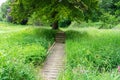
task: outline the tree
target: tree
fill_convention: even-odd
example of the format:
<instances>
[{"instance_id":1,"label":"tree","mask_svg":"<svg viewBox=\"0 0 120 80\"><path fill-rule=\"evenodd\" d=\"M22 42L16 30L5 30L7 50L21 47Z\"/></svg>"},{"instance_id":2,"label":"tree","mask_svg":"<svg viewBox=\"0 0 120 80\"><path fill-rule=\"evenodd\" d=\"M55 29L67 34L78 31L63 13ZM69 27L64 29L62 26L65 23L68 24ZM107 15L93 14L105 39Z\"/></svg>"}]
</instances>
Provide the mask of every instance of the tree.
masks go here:
<instances>
[{"instance_id":1,"label":"tree","mask_svg":"<svg viewBox=\"0 0 120 80\"><path fill-rule=\"evenodd\" d=\"M104 12L108 12L113 15L115 15L115 11L118 9L116 4L120 1L118 0L101 0L100 7Z\"/></svg>"},{"instance_id":2,"label":"tree","mask_svg":"<svg viewBox=\"0 0 120 80\"><path fill-rule=\"evenodd\" d=\"M120 1L118 0L101 0L100 4L100 8L99 9L101 10L99 10L101 13L100 17L100 21L104 22L103 23L103 25L99 28L113 28L116 24L117 26L118 22L120 19L119 15L120 13L119 8L120 10L120 5L119 7L120 3L119 5Z\"/></svg>"},{"instance_id":3,"label":"tree","mask_svg":"<svg viewBox=\"0 0 120 80\"><path fill-rule=\"evenodd\" d=\"M115 5L117 6L115 14L116 14L118 18L120 15L120 1L118 1Z\"/></svg>"},{"instance_id":4,"label":"tree","mask_svg":"<svg viewBox=\"0 0 120 80\"><path fill-rule=\"evenodd\" d=\"M9 14L11 10L10 7L11 0L7 0L6 2L2 3L2 4L0 8L0 21L3 21L12 22L12 18Z\"/></svg>"},{"instance_id":5,"label":"tree","mask_svg":"<svg viewBox=\"0 0 120 80\"><path fill-rule=\"evenodd\" d=\"M7 1L3 3L0 8L0 21L2 21L6 20L7 10L9 7L9 2Z\"/></svg>"},{"instance_id":6,"label":"tree","mask_svg":"<svg viewBox=\"0 0 120 80\"><path fill-rule=\"evenodd\" d=\"M114 4L118 7L116 7L115 15L118 20L119 23L120 21L120 1L119 1Z\"/></svg>"},{"instance_id":7,"label":"tree","mask_svg":"<svg viewBox=\"0 0 120 80\"><path fill-rule=\"evenodd\" d=\"M98 0L14 0L11 5L11 10L12 8L11 14L13 17L14 21L17 21L17 23L21 22L22 20L27 18L31 16L32 14L36 14L42 21L46 21L50 23L51 25L52 23L52 28L54 29L58 29L58 23L60 20L64 20L68 19L72 21L74 20L79 21L84 20L85 16L87 19L92 15L89 15L93 13L91 12L97 8L97 6Z\"/></svg>"}]
</instances>

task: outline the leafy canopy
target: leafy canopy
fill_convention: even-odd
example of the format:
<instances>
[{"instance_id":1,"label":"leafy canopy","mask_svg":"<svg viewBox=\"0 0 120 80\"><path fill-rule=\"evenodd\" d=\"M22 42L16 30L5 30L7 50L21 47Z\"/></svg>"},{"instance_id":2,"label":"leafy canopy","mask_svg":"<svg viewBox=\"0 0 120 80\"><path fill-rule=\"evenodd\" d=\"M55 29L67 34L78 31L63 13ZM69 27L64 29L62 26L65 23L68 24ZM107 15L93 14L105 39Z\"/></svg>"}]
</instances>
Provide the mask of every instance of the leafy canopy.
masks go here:
<instances>
[{"instance_id":1,"label":"leafy canopy","mask_svg":"<svg viewBox=\"0 0 120 80\"><path fill-rule=\"evenodd\" d=\"M92 11L97 9L97 6L98 0L14 0L11 4L11 15L12 15L14 20L18 22L22 21L24 19L32 16L33 14L36 15L36 18L40 18L43 22L44 21L52 22L57 20L57 21L65 19L76 20L84 20L85 17L88 18L91 16L92 12Z\"/></svg>"}]
</instances>

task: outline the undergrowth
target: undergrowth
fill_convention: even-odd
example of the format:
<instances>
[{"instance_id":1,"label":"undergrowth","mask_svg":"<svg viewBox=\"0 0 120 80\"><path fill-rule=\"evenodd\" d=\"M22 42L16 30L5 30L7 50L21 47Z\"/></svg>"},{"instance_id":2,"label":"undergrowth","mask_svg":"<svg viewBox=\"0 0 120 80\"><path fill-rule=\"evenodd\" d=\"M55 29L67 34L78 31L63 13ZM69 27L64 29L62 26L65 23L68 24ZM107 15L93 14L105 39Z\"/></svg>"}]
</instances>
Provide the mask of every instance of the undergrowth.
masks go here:
<instances>
[{"instance_id":1,"label":"undergrowth","mask_svg":"<svg viewBox=\"0 0 120 80\"><path fill-rule=\"evenodd\" d=\"M65 48L66 54L66 64L65 71L61 74L60 75L59 79L62 80L120 80L119 72L118 72L117 68L120 64L120 34L119 30L103 30L93 29L87 28L89 29L85 29L71 30L66 31L67 38L66 39L66 50Z\"/></svg>"},{"instance_id":2,"label":"undergrowth","mask_svg":"<svg viewBox=\"0 0 120 80\"><path fill-rule=\"evenodd\" d=\"M26 28L26 29L18 31L19 32L2 33L0 35L0 80L36 80L36 75L35 66L39 65L43 65L42 64L45 59L47 55L46 53L48 49L54 41L55 31L49 29L35 28Z\"/></svg>"}]
</instances>

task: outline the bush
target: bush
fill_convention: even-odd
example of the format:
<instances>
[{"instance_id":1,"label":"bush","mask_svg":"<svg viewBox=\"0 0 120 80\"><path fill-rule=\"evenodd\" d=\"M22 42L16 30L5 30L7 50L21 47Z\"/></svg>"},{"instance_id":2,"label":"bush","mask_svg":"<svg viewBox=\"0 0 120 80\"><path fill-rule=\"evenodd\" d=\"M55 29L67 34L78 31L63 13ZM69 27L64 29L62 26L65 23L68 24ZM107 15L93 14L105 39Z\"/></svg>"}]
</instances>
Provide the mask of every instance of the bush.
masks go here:
<instances>
[{"instance_id":1,"label":"bush","mask_svg":"<svg viewBox=\"0 0 120 80\"><path fill-rule=\"evenodd\" d=\"M65 28L63 27L67 27L71 24L71 20L64 20L59 22L59 26Z\"/></svg>"},{"instance_id":2,"label":"bush","mask_svg":"<svg viewBox=\"0 0 120 80\"><path fill-rule=\"evenodd\" d=\"M118 20L115 16L108 13L104 13L101 17L101 21L104 23L99 27L100 29L103 28L110 29L114 27L116 27L114 26L118 24Z\"/></svg>"},{"instance_id":3,"label":"bush","mask_svg":"<svg viewBox=\"0 0 120 80\"><path fill-rule=\"evenodd\" d=\"M26 55L25 59L25 63L33 63L35 66L38 65L42 64L45 59L47 55L48 54L44 54L46 53L46 49L39 44L35 45L37 44L33 44L31 45L27 45L23 50L24 54Z\"/></svg>"}]
</instances>

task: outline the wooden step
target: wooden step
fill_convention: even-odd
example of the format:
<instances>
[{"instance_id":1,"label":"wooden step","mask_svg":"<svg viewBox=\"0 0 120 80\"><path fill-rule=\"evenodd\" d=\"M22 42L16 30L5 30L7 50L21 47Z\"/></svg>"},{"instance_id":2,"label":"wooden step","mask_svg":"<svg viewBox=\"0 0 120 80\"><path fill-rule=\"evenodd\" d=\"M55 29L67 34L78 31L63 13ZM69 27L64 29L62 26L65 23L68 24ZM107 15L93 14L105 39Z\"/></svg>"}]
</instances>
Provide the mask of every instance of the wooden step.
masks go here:
<instances>
[{"instance_id":1,"label":"wooden step","mask_svg":"<svg viewBox=\"0 0 120 80\"><path fill-rule=\"evenodd\" d=\"M59 42L60 42L64 43L65 41L64 37L63 40L61 37L60 39L58 38L54 41Z\"/></svg>"},{"instance_id":2,"label":"wooden step","mask_svg":"<svg viewBox=\"0 0 120 80\"><path fill-rule=\"evenodd\" d=\"M65 35L57 35L54 37L65 37Z\"/></svg>"},{"instance_id":3,"label":"wooden step","mask_svg":"<svg viewBox=\"0 0 120 80\"><path fill-rule=\"evenodd\" d=\"M54 39L65 39L65 37L57 37Z\"/></svg>"},{"instance_id":4,"label":"wooden step","mask_svg":"<svg viewBox=\"0 0 120 80\"><path fill-rule=\"evenodd\" d=\"M56 36L65 36L65 34L56 34Z\"/></svg>"},{"instance_id":5,"label":"wooden step","mask_svg":"<svg viewBox=\"0 0 120 80\"><path fill-rule=\"evenodd\" d=\"M58 43L65 43L65 41L55 41Z\"/></svg>"},{"instance_id":6,"label":"wooden step","mask_svg":"<svg viewBox=\"0 0 120 80\"><path fill-rule=\"evenodd\" d=\"M55 37L55 41L59 43L64 43L65 41L65 33L63 32L58 32Z\"/></svg>"},{"instance_id":7,"label":"wooden step","mask_svg":"<svg viewBox=\"0 0 120 80\"><path fill-rule=\"evenodd\" d=\"M64 40L66 38L62 37L57 37L54 39L63 39Z\"/></svg>"},{"instance_id":8,"label":"wooden step","mask_svg":"<svg viewBox=\"0 0 120 80\"><path fill-rule=\"evenodd\" d=\"M65 40L56 40L56 42L65 42Z\"/></svg>"},{"instance_id":9,"label":"wooden step","mask_svg":"<svg viewBox=\"0 0 120 80\"><path fill-rule=\"evenodd\" d=\"M55 35L65 35L65 33L58 33Z\"/></svg>"}]
</instances>

